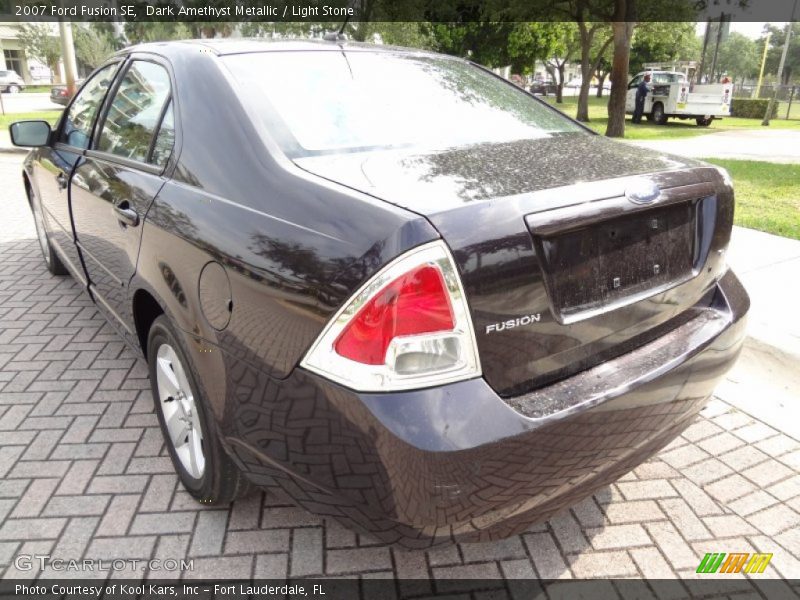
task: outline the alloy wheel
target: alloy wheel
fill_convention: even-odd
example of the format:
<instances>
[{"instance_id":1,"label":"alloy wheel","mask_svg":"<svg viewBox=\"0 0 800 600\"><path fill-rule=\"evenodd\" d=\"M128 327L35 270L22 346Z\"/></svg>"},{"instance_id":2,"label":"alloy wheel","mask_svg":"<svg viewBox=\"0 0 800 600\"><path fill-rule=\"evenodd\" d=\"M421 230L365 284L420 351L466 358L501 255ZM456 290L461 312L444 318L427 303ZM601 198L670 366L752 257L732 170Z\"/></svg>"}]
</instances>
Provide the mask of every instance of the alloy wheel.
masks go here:
<instances>
[{"instance_id":1,"label":"alloy wheel","mask_svg":"<svg viewBox=\"0 0 800 600\"><path fill-rule=\"evenodd\" d=\"M199 411L184 368L175 350L168 344L162 344L158 349L156 359L156 378L159 400L167 431L168 442L172 445L181 464L191 477L199 479L204 475L206 462L203 441L203 433Z\"/></svg>"}]
</instances>

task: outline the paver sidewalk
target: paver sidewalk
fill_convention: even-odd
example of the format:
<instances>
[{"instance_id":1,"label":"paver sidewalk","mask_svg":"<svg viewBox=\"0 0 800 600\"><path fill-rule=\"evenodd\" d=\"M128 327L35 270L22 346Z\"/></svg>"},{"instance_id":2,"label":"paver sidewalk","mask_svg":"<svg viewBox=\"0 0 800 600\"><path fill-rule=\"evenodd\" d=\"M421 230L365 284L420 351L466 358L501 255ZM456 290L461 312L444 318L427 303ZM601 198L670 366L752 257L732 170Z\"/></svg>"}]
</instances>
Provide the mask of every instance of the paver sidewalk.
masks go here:
<instances>
[{"instance_id":1,"label":"paver sidewalk","mask_svg":"<svg viewBox=\"0 0 800 600\"><path fill-rule=\"evenodd\" d=\"M114 576L272 577L317 575L422 579L410 588L399 586L399 592L423 595L435 590L435 579L458 577L498 578L493 598L511 597L504 578L646 577L677 578L676 597L684 594L706 552L765 552L775 554L763 577L800 578L800 441L723 400L714 399L697 421L659 455L584 502L523 534L500 542L451 546L427 551L407 551L386 546L296 508L280 497L260 494L237 502L229 509L208 509L194 502L177 484L152 408L146 370L106 324L72 279L49 276L44 268L19 178L19 157L0 157L0 186L5 190L0 221L0 577L30 577L38 571L22 571L15 559L20 555L49 554L55 558L192 558L194 570L183 572L127 571ZM751 589L742 575L730 575L730 594ZM41 576L64 576L46 570Z\"/></svg>"}]
</instances>

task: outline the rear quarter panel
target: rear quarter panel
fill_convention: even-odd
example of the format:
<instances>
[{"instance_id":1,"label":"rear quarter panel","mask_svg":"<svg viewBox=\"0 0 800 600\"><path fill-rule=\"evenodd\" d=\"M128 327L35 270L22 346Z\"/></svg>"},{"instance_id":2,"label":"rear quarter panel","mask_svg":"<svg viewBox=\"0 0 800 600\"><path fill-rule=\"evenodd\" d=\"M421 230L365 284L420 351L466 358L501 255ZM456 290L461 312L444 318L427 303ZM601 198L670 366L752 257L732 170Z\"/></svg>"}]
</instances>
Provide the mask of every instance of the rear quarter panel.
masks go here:
<instances>
[{"instance_id":1,"label":"rear quarter panel","mask_svg":"<svg viewBox=\"0 0 800 600\"><path fill-rule=\"evenodd\" d=\"M173 60L176 78L179 119L183 142L176 172L157 195L145 219L136 277L131 289L145 289L157 299L176 326L188 335L191 356L208 387L218 386L214 408L221 411L225 396L248 394L248 384L229 378L240 362L271 378L285 379L335 311L357 287L396 255L439 236L432 226L420 216L305 173L274 156L262 137L257 135L236 96L210 55L180 56ZM199 285L203 268L214 261L224 268L230 288L209 291L217 306L231 307L229 323L221 329L213 327L201 305ZM213 381L228 378L225 391Z\"/></svg>"}]
</instances>

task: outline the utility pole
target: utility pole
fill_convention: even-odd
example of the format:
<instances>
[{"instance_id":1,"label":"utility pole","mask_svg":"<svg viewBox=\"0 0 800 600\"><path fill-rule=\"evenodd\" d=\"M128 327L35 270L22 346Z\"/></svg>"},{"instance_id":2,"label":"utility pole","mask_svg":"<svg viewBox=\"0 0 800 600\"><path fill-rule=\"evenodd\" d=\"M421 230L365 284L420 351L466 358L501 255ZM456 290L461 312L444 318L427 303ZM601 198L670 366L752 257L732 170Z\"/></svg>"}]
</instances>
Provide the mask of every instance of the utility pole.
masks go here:
<instances>
[{"instance_id":1,"label":"utility pole","mask_svg":"<svg viewBox=\"0 0 800 600\"><path fill-rule=\"evenodd\" d=\"M711 24L712 20L709 16L706 22L705 33L704 35L702 51L699 68L694 75L691 84L695 84L695 77L697 83L702 84L703 72L705 68L705 61L708 43L710 35Z\"/></svg>"},{"instance_id":2,"label":"utility pole","mask_svg":"<svg viewBox=\"0 0 800 600\"><path fill-rule=\"evenodd\" d=\"M66 80L67 92L70 98L75 94L76 88L75 84L77 69L71 23L60 20L59 27Z\"/></svg>"},{"instance_id":3,"label":"utility pole","mask_svg":"<svg viewBox=\"0 0 800 600\"><path fill-rule=\"evenodd\" d=\"M784 43L777 74L775 86L773 90L773 94L769 101L765 115L762 122L762 126L769 126L770 122L770 117L777 98L778 89L781 79L790 42L795 12L797 6L798 0L794 0L792 11L789 21L786 25L786 31Z\"/></svg>"},{"instance_id":4,"label":"utility pole","mask_svg":"<svg viewBox=\"0 0 800 600\"><path fill-rule=\"evenodd\" d=\"M764 69L769 47L769 44L772 32L770 31L766 34L764 50L762 55L762 59L757 84L751 96L751 98L755 99L759 97L760 90L763 78Z\"/></svg>"},{"instance_id":5,"label":"utility pole","mask_svg":"<svg viewBox=\"0 0 800 600\"><path fill-rule=\"evenodd\" d=\"M713 56L709 80L710 81L714 80L719 48L722 41L724 31L725 21L725 13L721 13L717 33L717 37Z\"/></svg>"}]
</instances>

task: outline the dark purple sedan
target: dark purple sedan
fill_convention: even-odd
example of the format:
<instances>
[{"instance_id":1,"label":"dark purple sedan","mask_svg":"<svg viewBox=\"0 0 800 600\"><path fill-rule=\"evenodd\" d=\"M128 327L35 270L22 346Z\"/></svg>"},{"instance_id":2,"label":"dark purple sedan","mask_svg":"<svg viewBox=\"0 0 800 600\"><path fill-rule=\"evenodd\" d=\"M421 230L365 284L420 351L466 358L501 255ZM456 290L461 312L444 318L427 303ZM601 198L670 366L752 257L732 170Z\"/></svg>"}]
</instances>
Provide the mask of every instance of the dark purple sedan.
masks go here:
<instances>
[{"instance_id":1,"label":"dark purple sedan","mask_svg":"<svg viewBox=\"0 0 800 600\"><path fill-rule=\"evenodd\" d=\"M11 125L14 143L32 147L22 173L48 270L74 276L109 322L149 366L154 404L175 469L188 492L203 503L226 504L255 486L282 490L303 507L389 541L417 547L456 540L485 540L514 534L568 507L612 482L661 449L690 425L740 351L749 299L725 260L735 207L728 173L705 163L628 146L595 134L513 84L466 60L419 51L339 42L202 41L141 45L119 52L90 76L53 130L42 120Z\"/></svg>"}]
</instances>

